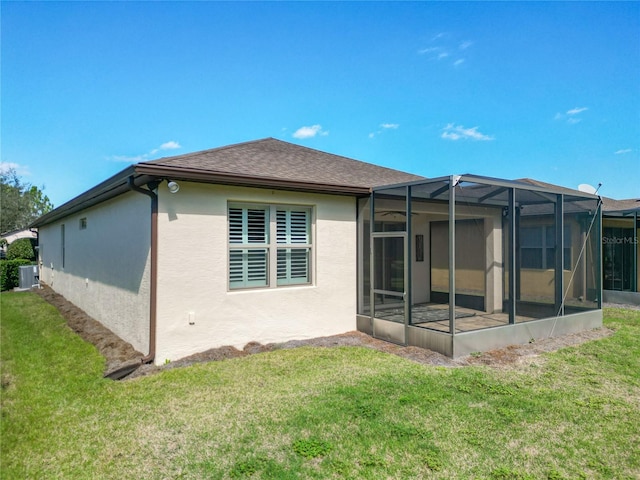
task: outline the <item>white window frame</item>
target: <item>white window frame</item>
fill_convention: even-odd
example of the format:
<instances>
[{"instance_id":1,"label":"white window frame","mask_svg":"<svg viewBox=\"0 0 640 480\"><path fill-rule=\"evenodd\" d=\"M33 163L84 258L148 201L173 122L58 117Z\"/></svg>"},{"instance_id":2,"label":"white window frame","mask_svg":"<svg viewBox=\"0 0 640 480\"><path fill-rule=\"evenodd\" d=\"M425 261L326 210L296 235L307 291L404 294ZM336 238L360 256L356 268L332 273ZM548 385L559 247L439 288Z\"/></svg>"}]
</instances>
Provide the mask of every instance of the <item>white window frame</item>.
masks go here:
<instances>
[{"instance_id":1,"label":"white window frame","mask_svg":"<svg viewBox=\"0 0 640 480\"><path fill-rule=\"evenodd\" d=\"M229 201L227 207L227 223L228 259L227 279L229 291L252 289L280 288L313 284L314 258L313 242L314 234L314 207L307 205L281 204L265 204ZM249 267L251 251L265 252L265 273L263 278L254 277L250 279ZM266 222L264 235L260 236L254 226L254 234L250 239L249 234L248 211L265 211ZM235 253L237 260L239 251L243 252L243 265L233 264L232 259ZM242 211L242 231L238 230L238 210ZM232 216L234 212L236 228L232 231ZM237 281L232 281L232 271L235 267ZM257 252L254 262L259 261ZM305 211L305 215L299 214Z\"/></svg>"}]
</instances>

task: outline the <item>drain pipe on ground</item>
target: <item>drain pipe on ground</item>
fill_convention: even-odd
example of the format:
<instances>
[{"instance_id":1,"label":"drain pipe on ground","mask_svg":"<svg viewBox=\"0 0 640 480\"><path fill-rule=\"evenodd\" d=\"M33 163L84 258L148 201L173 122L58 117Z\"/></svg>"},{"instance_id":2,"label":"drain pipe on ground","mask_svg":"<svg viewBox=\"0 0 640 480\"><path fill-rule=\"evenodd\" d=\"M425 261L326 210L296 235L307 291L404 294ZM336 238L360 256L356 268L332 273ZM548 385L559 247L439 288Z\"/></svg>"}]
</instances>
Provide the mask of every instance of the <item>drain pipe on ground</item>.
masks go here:
<instances>
[{"instance_id":1,"label":"drain pipe on ground","mask_svg":"<svg viewBox=\"0 0 640 480\"><path fill-rule=\"evenodd\" d=\"M160 182L154 181L147 183L147 188L142 188L134 184L134 176L128 176L128 186L130 190L149 196L151 200L151 218L150 241L150 277L149 300L149 341L148 354L139 360L126 363L115 370L106 373L103 377L115 380L121 380L129 375L144 364L152 363L155 359L156 345L156 309L157 287L157 226L158 196L154 191Z\"/></svg>"}]
</instances>

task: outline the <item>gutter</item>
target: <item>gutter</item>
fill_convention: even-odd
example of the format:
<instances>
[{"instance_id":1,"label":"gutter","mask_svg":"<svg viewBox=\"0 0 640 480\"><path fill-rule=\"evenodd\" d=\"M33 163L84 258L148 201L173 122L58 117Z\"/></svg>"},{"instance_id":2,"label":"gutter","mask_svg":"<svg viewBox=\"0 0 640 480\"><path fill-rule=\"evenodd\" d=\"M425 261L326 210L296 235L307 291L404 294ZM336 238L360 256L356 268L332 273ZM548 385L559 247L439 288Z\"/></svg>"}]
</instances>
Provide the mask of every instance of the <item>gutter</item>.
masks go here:
<instances>
[{"instance_id":1,"label":"gutter","mask_svg":"<svg viewBox=\"0 0 640 480\"><path fill-rule=\"evenodd\" d=\"M158 231L158 195L153 191L158 182L157 181L148 183L146 189L135 185L134 176L128 176L128 189L151 197L151 216L150 249L150 297L149 326L149 345L148 354L140 360L141 364L150 363L154 361L156 352L157 300L157 283ZM123 376L127 375L130 371L124 374Z\"/></svg>"},{"instance_id":2,"label":"gutter","mask_svg":"<svg viewBox=\"0 0 640 480\"><path fill-rule=\"evenodd\" d=\"M33 221L28 227L35 228L46 225L66 216L99 203L110 198L112 198L129 190L127 186L127 178L135 173L134 167L130 166L85 192L79 195L60 206Z\"/></svg>"},{"instance_id":3,"label":"gutter","mask_svg":"<svg viewBox=\"0 0 640 480\"><path fill-rule=\"evenodd\" d=\"M354 186L336 185L276 178L257 177L250 175L212 171L188 167L174 167L162 165L143 163L135 164L136 174L152 177L170 178L174 180L180 180L219 184L264 188L331 194L360 196L369 194L370 186Z\"/></svg>"}]
</instances>

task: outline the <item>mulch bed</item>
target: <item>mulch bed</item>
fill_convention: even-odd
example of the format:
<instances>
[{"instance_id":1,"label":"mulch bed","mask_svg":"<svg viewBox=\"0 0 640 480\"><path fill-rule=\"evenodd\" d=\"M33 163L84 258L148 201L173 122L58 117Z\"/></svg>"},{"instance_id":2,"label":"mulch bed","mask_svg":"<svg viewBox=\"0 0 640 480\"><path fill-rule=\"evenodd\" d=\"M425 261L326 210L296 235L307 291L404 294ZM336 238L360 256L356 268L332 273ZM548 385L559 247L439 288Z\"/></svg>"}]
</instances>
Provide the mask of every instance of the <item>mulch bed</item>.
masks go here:
<instances>
[{"instance_id":1,"label":"mulch bed","mask_svg":"<svg viewBox=\"0 0 640 480\"><path fill-rule=\"evenodd\" d=\"M543 353L612 335L612 331L604 327L596 329L558 337L543 339L524 345L514 345L474 355L459 358L455 360L433 351L417 347L397 345L377 339L363 333L355 331L342 334L305 340L296 340L283 343L262 345L256 342L250 342L242 350L229 346L212 349L173 361L165 365L142 365L128 375L127 379L150 375L167 369L183 367L196 363L218 361L271 351L277 349L285 349L303 346L323 347L354 346L370 348L405 358L421 364L455 367L470 365L484 365L499 368L509 368L531 360ZM45 300L57 308L66 320L70 328L88 342L92 343L106 359L105 376L126 366L139 363L144 355L104 326L47 286L43 284L43 288L32 290ZM629 308L639 308L636 306L623 306Z\"/></svg>"}]
</instances>

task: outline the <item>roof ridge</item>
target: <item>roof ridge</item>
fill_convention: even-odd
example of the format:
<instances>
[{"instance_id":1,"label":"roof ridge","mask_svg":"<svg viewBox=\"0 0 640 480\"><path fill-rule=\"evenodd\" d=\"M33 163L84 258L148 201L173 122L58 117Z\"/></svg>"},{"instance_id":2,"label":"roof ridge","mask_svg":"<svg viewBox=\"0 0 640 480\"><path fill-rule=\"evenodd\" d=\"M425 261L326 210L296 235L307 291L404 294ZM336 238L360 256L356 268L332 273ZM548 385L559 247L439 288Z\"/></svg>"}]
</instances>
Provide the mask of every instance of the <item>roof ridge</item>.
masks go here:
<instances>
[{"instance_id":1,"label":"roof ridge","mask_svg":"<svg viewBox=\"0 0 640 480\"><path fill-rule=\"evenodd\" d=\"M314 152L325 155L327 155L341 159L345 159L354 162L356 162L370 166L376 166L374 167L405 173L409 173L389 167L379 165L375 165L369 162L353 158L340 155L306 146L291 142L289 142L271 137L268 138L286 144L291 145ZM415 174L413 175L420 176Z\"/></svg>"},{"instance_id":2,"label":"roof ridge","mask_svg":"<svg viewBox=\"0 0 640 480\"><path fill-rule=\"evenodd\" d=\"M161 157L156 159L139 162L139 164L151 164L156 163L162 160L171 159L175 159L187 156L191 156L215 151L221 151L239 146L252 144L262 142L268 140L278 140L272 137L266 137L260 139L238 142L233 144L227 145L206 149L185 153L177 155L167 156Z\"/></svg>"},{"instance_id":3,"label":"roof ridge","mask_svg":"<svg viewBox=\"0 0 640 480\"><path fill-rule=\"evenodd\" d=\"M194 156L216 152L220 152L238 147L272 141L282 144L286 146L291 146L317 154L332 157L339 160L347 160L351 162L356 162L361 165L369 167L373 166L379 169L383 169L392 172L397 172L403 174L409 174L407 172L390 167L380 165L376 165L365 161L325 151L272 137L266 137L264 138L241 142L223 146L191 152L173 156L167 156L152 160L148 160L143 162L139 162L140 165L152 165L165 162L168 160L177 160L181 158ZM420 178L422 176L415 174L410 174Z\"/></svg>"}]
</instances>

